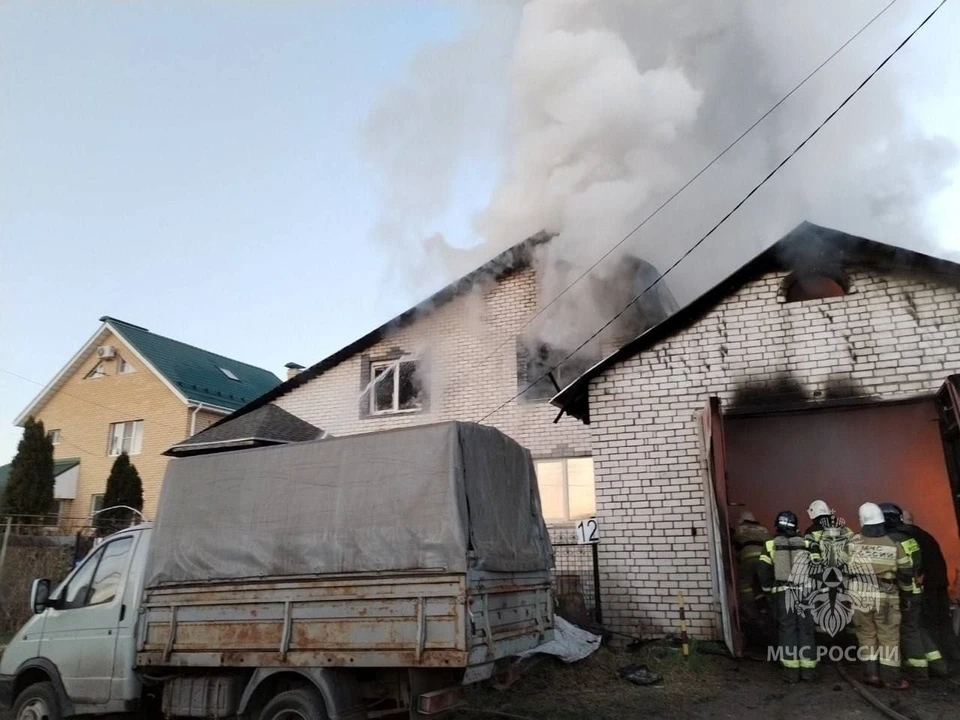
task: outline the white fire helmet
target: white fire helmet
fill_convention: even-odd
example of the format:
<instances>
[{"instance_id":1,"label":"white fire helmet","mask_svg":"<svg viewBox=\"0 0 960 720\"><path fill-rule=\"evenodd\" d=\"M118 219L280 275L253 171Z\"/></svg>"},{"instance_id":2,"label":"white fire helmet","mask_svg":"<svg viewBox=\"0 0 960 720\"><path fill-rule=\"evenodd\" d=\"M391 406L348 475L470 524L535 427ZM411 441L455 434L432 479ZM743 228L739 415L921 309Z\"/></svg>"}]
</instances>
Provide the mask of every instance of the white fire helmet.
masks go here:
<instances>
[{"instance_id":1,"label":"white fire helmet","mask_svg":"<svg viewBox=\"0 0 960 720\"><path fill-rule=\"evenodd\" d=\"M868 502L860 506L859 511L859 518L861 526L868 525L882 525L884 522L883 512L877 504Z\"/></svg>"},{"instance_id":2,"label":"white fire helmet","mask_svg":"<svg viewBox=\"0 0 960 720\"><path fill-rule=\"evenodd\" d=\"M807 511L808 515L811 520L814 520L820 517L834 514L834 512L823 500L816 500L812 502Z\"/></svg>"}]
</instances>

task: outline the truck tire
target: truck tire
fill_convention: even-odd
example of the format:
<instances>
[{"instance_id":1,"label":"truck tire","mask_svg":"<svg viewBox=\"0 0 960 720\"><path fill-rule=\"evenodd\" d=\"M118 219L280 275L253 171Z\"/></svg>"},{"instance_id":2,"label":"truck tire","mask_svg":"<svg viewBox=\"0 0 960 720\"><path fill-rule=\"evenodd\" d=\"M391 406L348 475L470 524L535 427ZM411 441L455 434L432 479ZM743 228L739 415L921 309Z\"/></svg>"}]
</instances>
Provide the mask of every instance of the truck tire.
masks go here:
<instances>
[{"instance_id":1,"label":"truck tire","mask_svg":"<svg viewBox=\"0 0 960 720\"><path fill-rule=\"evenodd\" d=\"M58 696L53 684L49 682L41 682L29 686L21 692L15 703L13 717L17 720L62 720L62 714L59 707Z\"/></svg>"},{"instance_id":2,"label":"truck tire","mask_svg":"<svg viewBox=\"0 0 960 720\"><path fill-rule=\"evenodd\" d=\"M318 691L313 688L301 687L278 694L269 702L260 713L258 720L329 720L322 697Z\"/></svg>"}]
</instances>

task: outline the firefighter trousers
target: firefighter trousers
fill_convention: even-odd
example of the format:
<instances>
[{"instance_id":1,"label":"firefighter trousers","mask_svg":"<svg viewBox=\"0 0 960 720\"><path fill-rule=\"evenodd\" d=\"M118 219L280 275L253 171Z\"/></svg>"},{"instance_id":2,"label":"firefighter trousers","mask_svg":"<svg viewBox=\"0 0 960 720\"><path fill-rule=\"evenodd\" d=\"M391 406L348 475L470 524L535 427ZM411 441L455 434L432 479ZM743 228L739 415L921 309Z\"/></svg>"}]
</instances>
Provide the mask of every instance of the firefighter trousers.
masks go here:
<instances>
[{"instance_id":1,"label":"firefighter trousers","mask_svg":"<svg viewBox=\"0 0 960 720\"><path fill-rule=\"evenodd\" d=\"M775 610L778 640L778 653L787 680L794 681L801 679L810 680L816 676L817 662L817 651L815 635L815 622L810 611L802 612L794 604L789 602L789 590L781 590L775 593Z\"/></svg>"},{"instance_id":2,"label":"firefighter trousers","mask_svg":"<svg viewBox=\"0 0 960 720\"><path fill-rule=\"evenodd\" d=\"M868 676L881 676L886 682L900 679L900 628L901 620L899 595L894 593L884 593L871 598L869 610L855 610L853 618L854 629L858 643L858 658L864 663Z\"/></svg>"},{"instance_id":3,"label":"firefighter trousers","mask_svg":"<svg viewBox=\"0 0 960 720\"><path fill-rule=\"evenodd\" d=\"M923 625L922 618L923 612L922 593L912 593L901 600L901 628L900 632L902 660L909 672L916 677L926 677L931 674L944 678L948 673L947 665L928 629Z\"/></svg>"}]
</instances>

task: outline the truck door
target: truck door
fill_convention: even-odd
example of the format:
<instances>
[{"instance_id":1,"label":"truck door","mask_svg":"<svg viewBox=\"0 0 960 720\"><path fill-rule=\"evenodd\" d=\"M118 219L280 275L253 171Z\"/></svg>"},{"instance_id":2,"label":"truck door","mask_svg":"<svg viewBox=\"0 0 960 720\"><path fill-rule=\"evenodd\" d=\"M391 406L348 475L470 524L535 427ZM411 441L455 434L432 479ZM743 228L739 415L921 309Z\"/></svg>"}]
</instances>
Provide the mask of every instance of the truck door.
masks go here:
<instances>
[{"instance_id":1,"label":"truck door","mask_svg":"<svg viewBox=\"0 0 960 720\"><path fill-rule=\"evenodd\" d=\"M121 618L124 585L135 537L127 535L105 543L87 558L56 595L56 607L47 610L40 647L40 656L50 660L59 669L65 690L75 705L90 705L103 704L109 701L116 648L117 633Z\"/></svg>"},{"instance_id":2,"label":"truck door","mask_svg":"<svg viewBox=\"0 0 960 720\"><path fill-rule=\"evenodd\" d=\"M953 504L958 523L960 526L960 375L951 375L945 382L937 394L935 401L937 409L940 429Z\"/></svg>"},{"instance_id":3,"label":"truck door","mask_svg":"<svg viewBox=\"0 0 960 720\"><path fill-rule=\"evenodd\" d=\"M720 401L718 397L711 397L703 410L699 412L702 463L707 524L707 537L714 569L715 589L719 599L721 627L725 642L734 658L742 654L742 641L737 604L733 547L730 528L726 470L726 450Z\"/></svg>"}]
</instances>

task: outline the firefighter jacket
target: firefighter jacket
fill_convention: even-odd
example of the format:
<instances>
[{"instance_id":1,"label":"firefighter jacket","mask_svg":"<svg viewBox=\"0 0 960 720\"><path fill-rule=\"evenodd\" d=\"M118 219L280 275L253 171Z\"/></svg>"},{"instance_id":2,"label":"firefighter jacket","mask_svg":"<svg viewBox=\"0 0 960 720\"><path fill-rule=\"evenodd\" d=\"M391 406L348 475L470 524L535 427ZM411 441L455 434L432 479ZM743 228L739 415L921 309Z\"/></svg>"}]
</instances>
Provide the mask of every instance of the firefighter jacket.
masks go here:
<instances>
[{"instance_id":1,"label":"firefighter jacket","mask_svg":"<svg viewBox=\"0 0 960 720\"><path fill-rule=\"evenodd\" d=\"M758 572L761 587L765 593L772 594L797 589L810 581L811 564L819 561L819 550L816 544L798 535L779 535L767 541L761 554Z\"/></svg>"}]
</instances>

